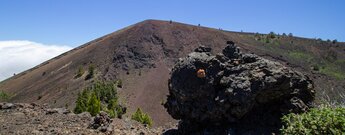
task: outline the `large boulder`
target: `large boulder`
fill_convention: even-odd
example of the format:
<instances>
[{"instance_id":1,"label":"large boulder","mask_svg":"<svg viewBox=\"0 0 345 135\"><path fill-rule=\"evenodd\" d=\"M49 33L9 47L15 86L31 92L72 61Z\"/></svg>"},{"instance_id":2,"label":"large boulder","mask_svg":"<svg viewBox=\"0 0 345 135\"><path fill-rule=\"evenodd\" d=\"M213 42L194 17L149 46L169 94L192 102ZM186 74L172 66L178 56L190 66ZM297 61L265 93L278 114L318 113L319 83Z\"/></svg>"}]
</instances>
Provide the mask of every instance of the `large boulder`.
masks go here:
<instances>
[{"instance_id":1,"label":"large boulder","mask_svg":"<svg viewBox=\"0 0 345 135\"><path fill-rule=\"evenodd\" d=\"M256 126L262 123L266 124L269 123L276 125L281 115L285 113L293 112L297 113L306 111L310 106L315 94L312 81L306 76L296 71L291 70L279 63L268 60L253 54L249 54L241 53L239 48L233 42L229 41L223 51L215 56L210 54L212 48L200 47L186 57L179 59L175 66L172 68L171 75L169 82L169 92L168 99L165 105L168 112L172 117L181 121L179 126L180 134L186 134L195 133L200 131L205 133L206 129L209 133L219 134L219 131L208 131L215 127L226 132L233 132L232 127L239 127L238 125L242 124L241 128L252 125Z\"/></svg>"}]
</instances>

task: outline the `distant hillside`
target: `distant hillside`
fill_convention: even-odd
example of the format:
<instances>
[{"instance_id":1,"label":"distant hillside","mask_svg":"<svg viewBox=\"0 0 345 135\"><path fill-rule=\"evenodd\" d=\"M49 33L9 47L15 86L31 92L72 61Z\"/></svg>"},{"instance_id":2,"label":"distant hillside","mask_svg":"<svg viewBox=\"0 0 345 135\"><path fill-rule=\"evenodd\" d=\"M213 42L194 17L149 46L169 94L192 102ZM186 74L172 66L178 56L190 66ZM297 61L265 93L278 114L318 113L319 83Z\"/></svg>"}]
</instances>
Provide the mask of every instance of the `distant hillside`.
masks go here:
<instances>
[{"instance_id":1,"label":"distant hillside","mask_svg":"<svg viewBox=\"0 0 345 135\"><path fill-rule=\"evenodd\" d=\"M295 37L291 35L277 35L273 33L267 35L261 34L233 32L204 27L185 24L175 22L152 20L146 20L102 37L76 48L57 57L43 63L31 69L16 75L0 83L0 89L13 96L10 100L12 102L34 102L42 104L46 103L53 107L60 107L67 106L72 109L75 105L75 101L78 94L82 89L90 85L96 78L99 80L122 80L123 84L123 88L119 89L120 95L120 100L125 103L131 113L138 107L149 113L152 117L156 125L162 125L173 120L167 113L161 104L165 99L168 92L168 81L170 69L178 58L185 56L198 46L203 45L214 48L213 53L217 53L226 45L226 41L232 40L246 52L251 52L269 59L277 61L287 66L303 72L307 74L314 80L318 98L330 97L335 100L341 100L340 92L344 93L345 85L345 43ZM96 77L85 81L89 65L94 65L95 69ZM80 67L86 72L79 77L75 77Z\"/></svg>"}]
</instances>

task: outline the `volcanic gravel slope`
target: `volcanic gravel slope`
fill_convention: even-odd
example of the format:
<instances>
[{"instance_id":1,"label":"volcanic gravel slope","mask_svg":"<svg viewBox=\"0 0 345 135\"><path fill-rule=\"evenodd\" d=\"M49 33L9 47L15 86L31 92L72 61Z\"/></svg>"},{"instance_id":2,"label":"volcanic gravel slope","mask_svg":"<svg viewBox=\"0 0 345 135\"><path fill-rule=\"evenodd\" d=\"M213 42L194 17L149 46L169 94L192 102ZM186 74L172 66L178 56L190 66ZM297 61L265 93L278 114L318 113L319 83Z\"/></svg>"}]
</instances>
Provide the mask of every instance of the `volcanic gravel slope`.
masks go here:
<instances>
[{"instance_id":1,"label":"volcanic gravel slope","mask_svg":"<svg viewBox=\"0 0 345 135\"><path fill-rule=\"evenodd\" d=\"M88 113L75 114L64 108L49 108L46 106L42 105L19 103L14 104L10 103L0 103L0 135L18 134L23 135L33 134L37 135L58 134L76 134L93 135L100 134L123 135L137 135L141 134L152 135L156 135L161 134L170 128L174 128L174 124L170 127L162 127L150 128L139 123L128 119L112 119L105 130L95 129L90 126L94 118Z\"/></svg>"},{"instance_id":2,"label":"volcanic gravel slope","mask_svg":"<svg viewBox=\"0 0 345 135\"><path fill-rule=\"evenodd\" d=\"M331 72L327 75L310 69L314 61L325 61L324 63L331 62L345 72L345 44L340 42L334 43L305 38L282 36L274 40L274 42L268 44L255 39L254 33L246 33L232 32L216 29L179 23L175 22L152 20L146 20L89 42L35 67L12 77L0 83L0 90L9 93L14 96L10 100L10 102L34 102L38 104L46 103L52 107L63 107L67 106L72 110L75 105L75 101L78 94L82 89L91 84L95 79L85 80L86 73L81 77L75 78L78 67L82 66L86 71L89 65L95 65L96 69L96 77L99 80L114 80L121 79L123 82L123 88L119 89L120 97L121 102L129 108L127 115L131 114L137 107L141 108L153 118L155 126L164 124L173 121L162 105L165 100L168 93L168 80L170 70L179 57L184 57L194 49L201 45L213 48L211 53L220 52L225 46L226 41L230 40L235 42L245 52L254 53L258 55L281 63L310 75L316 85L317 97L321 95L330 95L330 97L336 97L338 92L345 88L344 78L336 79L329 75L338 75Z\"/></svg>"}]
</instances>

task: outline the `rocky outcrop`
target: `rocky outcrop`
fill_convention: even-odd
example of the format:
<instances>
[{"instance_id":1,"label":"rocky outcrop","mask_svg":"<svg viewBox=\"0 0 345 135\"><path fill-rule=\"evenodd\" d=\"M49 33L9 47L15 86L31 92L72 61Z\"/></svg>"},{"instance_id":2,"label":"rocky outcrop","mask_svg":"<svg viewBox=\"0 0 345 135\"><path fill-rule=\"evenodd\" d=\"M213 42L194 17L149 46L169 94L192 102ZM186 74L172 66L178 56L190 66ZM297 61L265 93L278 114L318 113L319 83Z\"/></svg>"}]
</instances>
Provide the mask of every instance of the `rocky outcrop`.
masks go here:
<instances>
[{"instance_id":1,"label":"rocky outcrop","mask_svg":"<svg viewBox=\"0 0 345 135\"><path fill-rule=\"evenodd\" d=\"M104 112L99 112L101 113L96 115L98 116L95 116L89 126L91 128L100 130L101 132L105 132L109 131L110 133L112 130L112 126L111 128L110 124L112 121L108 114Z\"/></svg>"},{"instance_id":2,"label":"rocky outcrop","mask_svg":"<svg viewBox=\"0 0 345 135\"><path fill-rule=\"evenodd\" d=\"M256 133L261 132L255 128L260 126L268 128L268 132L274 132L279 124L279 119L282 114L292 112L300 113L308 110L315 94L312 81L306 76L298 72L292 70L278 63L259 57L254 54L249 54L241 53L239 49L232 41L228 41L226 46L221 53L214 56L210 52L212 48L200 47L186 57L179 59L171 72L171 77L169 81L169 92L168 99L165 106L169 114L174 118L180 120L179 131L180 134L203 133L220 134L234 132L239 132L243 129L250 128L253 130L246 130L246 132L252 131ZM206 74L203 76L198 74Z\"/></svg>"}]
</instances>

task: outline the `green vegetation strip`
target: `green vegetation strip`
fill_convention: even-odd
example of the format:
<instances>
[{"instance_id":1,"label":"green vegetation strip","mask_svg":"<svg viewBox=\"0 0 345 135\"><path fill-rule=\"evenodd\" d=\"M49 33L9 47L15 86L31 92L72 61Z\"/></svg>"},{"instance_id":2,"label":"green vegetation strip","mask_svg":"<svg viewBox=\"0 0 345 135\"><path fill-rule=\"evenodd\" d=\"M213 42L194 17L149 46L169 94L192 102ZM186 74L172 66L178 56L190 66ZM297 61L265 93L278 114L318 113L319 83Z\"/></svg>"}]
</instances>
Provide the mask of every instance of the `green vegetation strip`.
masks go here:
<instances>
[{"instance_id":1,"label":"green vegetation strip","mask_svg":"<svg viewBox=\"0 0 345 135\"><path fill-rule=\"evenodd\" d=\"M327 66L323 66L320 70L320 72L329 76L331 76L339 80L341 80L345 79L345 75L344 71L343 71L339 69L338 69L336 65L332 66L333 65L325 65Z\"/></svg>"},{"instance_id":2,"label":"green vegetation strip","mask_svg":"<svg viewBox=\"0 0 345 135\"><path fill-rule=\"evenodd\" d=\"M281 129L281 133L283 134L300 135L324 135L328 134L337 135L341 135L345 133L345 108L338 107L336 108L327 107L324 107L320 108L316 108L312 109L308 112L300 114L290 114L286 115L282 118L283 126Z\"/></svg>"},{"instance_id":3,"label":"green vegetation strip","mask_svg":"<svg viewBox=\"0 0 345 135\"><path fill-rule=\"evenodd\" d=\"M306 62L310 62L312 60L313 56L304 52L292 51L288 53L288 55L289 57L294 59L306 61Z\"/></svg>"}]
</instances>

